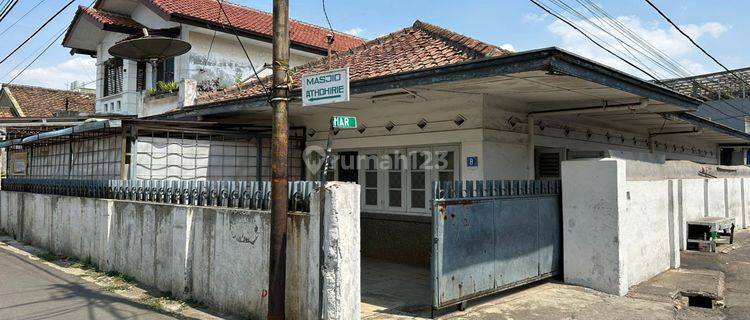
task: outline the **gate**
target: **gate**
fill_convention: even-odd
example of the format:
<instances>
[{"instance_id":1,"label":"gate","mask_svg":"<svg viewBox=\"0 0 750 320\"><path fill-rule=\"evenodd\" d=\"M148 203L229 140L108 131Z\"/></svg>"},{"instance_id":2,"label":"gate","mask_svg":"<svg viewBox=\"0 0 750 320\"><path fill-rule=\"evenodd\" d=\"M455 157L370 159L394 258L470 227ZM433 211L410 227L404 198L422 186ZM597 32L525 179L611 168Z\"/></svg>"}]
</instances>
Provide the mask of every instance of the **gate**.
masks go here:
<instances>
[{"instance_id":1,"label":"gate","mask_svg":"<svg viewBox=\"0 0 750 320\"><path fill-rule=\"evenodd\" d=\"M465 301L557 275L561 270L562 253L561 212L561 184L559 180L534 180L530 181L495 181L437 182L433 187L435 198L433 209L433 242L431 262L432 279L433 311L454 305L464 306Z\"/></svg>"}]
</instances>

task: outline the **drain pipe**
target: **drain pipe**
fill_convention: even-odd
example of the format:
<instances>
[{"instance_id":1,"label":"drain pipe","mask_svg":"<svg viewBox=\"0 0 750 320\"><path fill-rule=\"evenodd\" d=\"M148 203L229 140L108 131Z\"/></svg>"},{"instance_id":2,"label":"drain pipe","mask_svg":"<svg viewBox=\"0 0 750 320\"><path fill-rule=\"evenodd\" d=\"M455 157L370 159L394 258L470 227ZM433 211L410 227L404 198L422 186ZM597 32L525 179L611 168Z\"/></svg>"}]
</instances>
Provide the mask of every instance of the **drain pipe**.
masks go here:
<instances>
[{"instance_id":1,"label":"drain pipe","mask_svg":"<svg viewBox=\"0 0 750 320\"><path fill-rule=\"evenodd\" d=\"M659 136L689 136L701 134L703 132L703 128L694 128L691 130L683 131L665 132L653 133L649 134L648 141L650 153L654 153L656 148L656 141L652 138Z\"/></svg>"},{"instance_id":2,"label":"drain pipe","mask_svg":"<svg viewBox=\"0 0 750 320\"><path fill-rule=\"evenodd\" d=\"M648 99L643 99L636 103L630 103L607 105L606 103L602 106L573 108L543 111L530 112L528 116L546 116L569 115L575 115L593 113L598 113L620 111L635 111L648 107Z\"/></svg>"},{"instance_id":3,"label":"drain pipe","mask_svg":"<svg viewBox=\"0 0 750 320\"><path fill-rule=\"evenodd\" d=\"M535 180L535 144L534 140L535 140L534 116L530 114L527 117L528 142L528 161L527 166L528 180Z\"/></svg>"}]
</instances>

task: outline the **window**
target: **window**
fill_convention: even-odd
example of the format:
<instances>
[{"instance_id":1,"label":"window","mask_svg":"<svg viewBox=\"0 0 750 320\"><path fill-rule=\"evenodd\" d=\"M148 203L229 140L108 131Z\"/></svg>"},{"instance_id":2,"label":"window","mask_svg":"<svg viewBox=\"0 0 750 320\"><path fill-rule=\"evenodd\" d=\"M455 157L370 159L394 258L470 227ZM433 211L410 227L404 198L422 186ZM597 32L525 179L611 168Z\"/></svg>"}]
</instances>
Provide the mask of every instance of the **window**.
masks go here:
<instances>
[{"instance_id":1,"label":"window","mask_svg":"<svg viewBox=\"0 0 750 320\"><path fill-rule=\"evenodd\" d=\"M459 178L459 171L456 165L458 154L457 147L451 146L421 147L368 150L358 153L362 155L360 162L364 165L360 169L359 179L362 186L362 204L365 210L388 212L428 213L430 209L431 186L434 181L453 181Z\"/></svg>"},{"instance_id":2,"label":"window","mask_svg":"<svg viewBox=\"0 0 750 320\"><path fill-rule=\"evenodd\" d=\"M535 175L536 179L558 179L561 175L561 159L562 161L565 149L541 147L537 147L535 150Z\"/></svg>"},{"instance_id":3,"label":"window","mask_svg":"<svg viewBox=\"0 0 750 320\"><path fill-rule=\"evenodd\" d=\"M104 67L104 96L108 96L116 94L122 92L123 78L123 60L119 58L112 58L105 62Z\"/></svg>"},{"instance_id":4,"label":"window","mask_svg":"<svg viewBox=\"0 0 750 320\"><path fill-rule=\"evenodd\" d=\"M146 69L147 63L145 62L138 62L137 65L137 73L136 75L137 79L136 89L137 91L141 91L146 89Z\"/></svg>"},{"instance_id":5,"label":"window","mask_svg":"<svg viewBox=\"0 0 750 320\"><path fill-rule=\"evenodd\" d=\"M154 70L155 74L153 78L155 80L154 84L160 81L166 82L170 82L174 81L175 66L174 62L174 58L169 58L159 62L156 66Z\"/></svg>"}]
</instances>

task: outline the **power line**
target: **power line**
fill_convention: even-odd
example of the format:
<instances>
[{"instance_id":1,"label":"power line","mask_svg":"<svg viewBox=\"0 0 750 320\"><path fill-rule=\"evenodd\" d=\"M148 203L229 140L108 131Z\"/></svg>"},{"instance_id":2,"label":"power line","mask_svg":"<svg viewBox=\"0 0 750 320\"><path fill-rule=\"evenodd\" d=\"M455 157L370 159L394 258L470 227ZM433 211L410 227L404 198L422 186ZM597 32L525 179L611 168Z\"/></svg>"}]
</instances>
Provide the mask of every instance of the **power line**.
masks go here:
<instances>
[{"instance_id":1,"label":"power line","mask_svg":"<svg viewBox=\"0 0 750 320\"><path fill-rule=\"evenodd\" d=\"M270 91L266 87L259 76L249 55L237 32L233 26L227 14L222 5L222 0L217 0L219 7L225 18L230 28L233 32L243 51L247 59L260 86L263 88L267 95L270 95ZM223 23L222 26L223 28Z\"/></svg>"},{"instance_id":2,"label":"power line","mask_svg":"<svg viewBox=\"0 0 750 320\"><path fill-rule=\"evenodd\" d=\"M66 5L59 10L43 24L33 33L25 40L7 55L1 60L0 59L0 64L4 63L4 62L14 54L29 41L35 36L44 28L55 18L72 4L76 0L70 0Z\"/></svg>"},{"instance_id":3,"label":"power line","mask_svg":"<svg viewBox=\"0 0 750 320\"><path fill-rule=\"evenodd\" d=\"M19 19L15 20L12 24L7 27L2 31L0 32L0 36L4 34L13 27L24 18L40 5L46 0L42 0L36 4L22 15Z\"/></svg>"},{"instance_id":4,"label":"power line","mask_svg":"<svg viewBox=\"0 0 750 320\"><path fill-rule=\"evenodd\" d=\"M594 37L608 45L608 43L595 35L590 36L573 22L566 19L560 13L553 9L547 7L536 0L529 0L533 3L549 14L555 17L565 23L572 28L580 33L590 41L602 49L634 68L649 76L656 82L666 87L670 87L651 73L643 69L645 68L650 70L647 65L642 68L629 61L611 50L592 38ZM722 102L738 111L743 116L735 116L728 114L722 110L707 104L706 105L722 114L728 118L735 118L744 117L745 113L743 111L724 100L719 100ZM572 12L565 7L572 9L571 7L563 3L562 5L554 0L550 0L565 11ZM605 30L610 36L614 37L615 36ZM584 15L584 19L588 21L588 20ZM556 0L560 2L562 0ZM596 27L600 29L602 27ZM581 14L576 11L576 13Z\"/></svg>"},{"instance_id":5,"label":"power line","mask_svg":"<svg viewBox=\"0 0 750 320\"><path fill-rule=\"evenodd\" d=\"M590 36L577 27L577 26L566 19L552 9L548 8L540 3L536 0L529 0L544 11L560 20L575 30L580 33L589 40L600 48L611 54L627 64L652 78L655 81L661 84L663 84L659 79L650 73L646 71L642 68L621 57L621 56L615 53L598 42L596 41Z\"/></svg>"},{"instance_id":6,"label":"power line","mask_svg":"<svg viewBox=\"0 0 750 320\"><path fill-rule=\"evenodd\" d=\"M61 31L56 38L52 41L29 63L17 74L7 83L10 84L14 81L43 55L49 48L61 38L64 34L65 29L64 28L62 33Z\"/></svg>"},{"instance_id":7,"label":"power line","mask_svg":"<svg viewBox=\"0 0 750 320\"><path fill-rule=\"evenodd\" d=\"M19 0L11 0L13 1L7 4L0 15L0 22L1 22L7 17L14 7L18 4Z\"/></svg>"},{"instance_id":8,"label":"power line","mask_svg":"<svg viewBox=\"0 0 750 320\"><path fill-rule=\"evenodd\" d=\"M702 51L702 52L725 70L750 87L750 83L749 83L728 68L709 53L688 35L661 10L650 0L644 0L654 9L684 36L696 47Z\"/></svg>"}]
</instances>

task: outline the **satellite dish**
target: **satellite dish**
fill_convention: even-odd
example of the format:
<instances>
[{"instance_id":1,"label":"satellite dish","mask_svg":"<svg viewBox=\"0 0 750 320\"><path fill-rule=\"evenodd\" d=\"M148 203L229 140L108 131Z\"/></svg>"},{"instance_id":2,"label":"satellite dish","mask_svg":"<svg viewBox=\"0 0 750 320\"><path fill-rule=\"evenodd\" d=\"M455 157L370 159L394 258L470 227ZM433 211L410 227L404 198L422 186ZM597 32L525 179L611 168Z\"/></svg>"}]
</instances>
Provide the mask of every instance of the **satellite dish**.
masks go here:
<instances>
[{"instance_id":1,"label":"satellite dish","mask_svg":"<svg viewBox=\"0 0 750 320\"><path fill-rule=\"evenodd\" d=\"M191 50L191 45L187 42L178 39L160 36L151 36L146 29L143 29L144 36L142 37L123 41L116 44L109 48L108 53L115 57L137 61L141 61L154 62L184 54Z\"/></svg>"}]
</instances>

